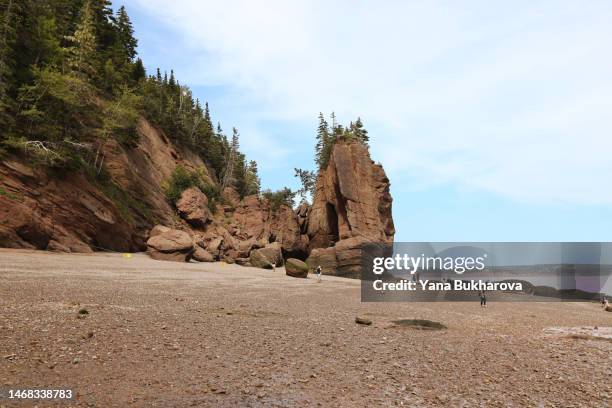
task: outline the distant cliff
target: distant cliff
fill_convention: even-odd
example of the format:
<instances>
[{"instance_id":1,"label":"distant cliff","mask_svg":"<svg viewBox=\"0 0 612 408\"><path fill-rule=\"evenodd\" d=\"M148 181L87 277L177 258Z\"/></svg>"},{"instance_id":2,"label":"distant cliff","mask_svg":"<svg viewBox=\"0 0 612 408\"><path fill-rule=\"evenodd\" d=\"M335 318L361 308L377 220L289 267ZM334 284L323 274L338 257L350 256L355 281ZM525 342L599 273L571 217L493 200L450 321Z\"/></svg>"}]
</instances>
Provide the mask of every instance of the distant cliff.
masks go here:
<instances>
[{"instance_id":1,"label":"distant cliff","mask_svg":"<svg viewBox=\"0 0 612 408\"><path fill-rule=\"evenodd\" d=\"M127 147L111 142L106 145L104 167L109 179L103 182L80 172L50 173L43 168L32 166L16 155L0 162L0 247L33 248L66 252L115 251L144 251L152 228L158 224L185 231L194 243L209 254L204 259L251 264L251 252L277 242L284 257L310 258L313 262L319 257L324 259L325 273L343 274L355 266L354 250L365 242L391 243L394 233L388 180L382 167L371 160L367 147L354 141L341 139L335 143L328 166L319 173L312 206L303 203L295 210L283 203L275 204L259 194L242 198L231 188L226 188L219 199L211 206L210 198L196 187L183 191L175 207L168 201L163 187L178 165L198 173L208 184L220 187L203 161L188 150L178 148L158 129L142 118L138 126L138 140L135 146Z\"/></svg>"}]
</instances>

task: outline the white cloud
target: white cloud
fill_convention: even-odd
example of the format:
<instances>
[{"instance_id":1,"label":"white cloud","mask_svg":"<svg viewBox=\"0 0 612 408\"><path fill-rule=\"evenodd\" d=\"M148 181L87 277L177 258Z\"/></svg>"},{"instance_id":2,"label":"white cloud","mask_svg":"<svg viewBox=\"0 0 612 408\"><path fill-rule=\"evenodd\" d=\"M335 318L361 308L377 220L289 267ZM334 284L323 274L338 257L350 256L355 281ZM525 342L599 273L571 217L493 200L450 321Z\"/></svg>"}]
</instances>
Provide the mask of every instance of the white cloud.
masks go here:
<instances>
[{"instance_id":1,"label":"white cloud","mask_svg":"<svg viewBox=\"0 0 612 408\"><path fill-rule=\"evenodd\" d=\"M238 90L248 112L250 133L263 136L265 129L257 127L257 120L310 121L320 111L336 111L341 118L364 117L376 141L373 148L376 158L385 164L394 183L419 180L418 187L448 182L461 187L491 191L516 199L529 201L612 204L612 188L608 187L612 169L612 25L612 5L608 2L511 2L504 6L501 2L307 1L264 1L134 0L138 5L178 34L193 64L182 67L181 78L190 85L229 85ZM275 158L287 151L279 148L271 150Z\"/></svg>"}]
</instances>

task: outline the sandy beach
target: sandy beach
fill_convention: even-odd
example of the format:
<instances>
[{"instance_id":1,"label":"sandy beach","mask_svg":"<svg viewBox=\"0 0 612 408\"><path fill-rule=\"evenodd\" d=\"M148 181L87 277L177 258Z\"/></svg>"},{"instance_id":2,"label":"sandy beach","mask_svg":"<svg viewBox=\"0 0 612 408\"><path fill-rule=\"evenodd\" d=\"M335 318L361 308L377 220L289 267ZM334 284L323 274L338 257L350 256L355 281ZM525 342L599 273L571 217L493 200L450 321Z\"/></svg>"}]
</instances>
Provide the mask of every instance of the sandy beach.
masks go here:
<instances>
[{"instance_id":1,"label":"sandy beach","mask_svg":"<svg viewBox=\"0 0 612 408\"><path fill-rule=\"evenodd\" d=\"M377 406L439 407L608 407L612 399L612 341L607 334L612 323L612 313L603 312L597 303L492 303L481 309L477 299L472 303L360 303L360 281L326 276L319 284L315 278L301 279L286 277L283 268L272 271L218 263L175 263L150 260L145 254L59 254L35 251L0 250L0 386L7 388L71 388L77 396L61 406L97 407L274 406L372 407ZM442 330L419 330L394 324L398 319L429 319L448 326ZM0 406L29 406L35 403L0 400ZM368 326L354 323L357 315L373 322ZM582 335L570 335L563 327L578 328ZM39 402L38 406L56 406L60 403Z\"/></svg>"}]
</instances>

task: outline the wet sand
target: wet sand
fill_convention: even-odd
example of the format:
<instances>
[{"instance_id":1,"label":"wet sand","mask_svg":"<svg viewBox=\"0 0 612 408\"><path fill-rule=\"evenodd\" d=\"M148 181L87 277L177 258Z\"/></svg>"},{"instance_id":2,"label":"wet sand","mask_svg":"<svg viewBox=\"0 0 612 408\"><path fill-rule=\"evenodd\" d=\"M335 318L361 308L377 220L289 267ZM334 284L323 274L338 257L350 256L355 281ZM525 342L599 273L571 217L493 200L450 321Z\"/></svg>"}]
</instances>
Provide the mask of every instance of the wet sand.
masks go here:
<instances>
[{"instance_id":1,"label":"wet sand","mask_svg":"<svg viewBox=\"0 0 612 408\"><path fill-rule=\"evenodd\" d=\"M540 407L606 407L612 403L612 341L596 334L612 327L612 313L603 312L597 303L491 303L483 310L476 299L473 303L361 303L359 281L325 276L322 281L286 277L282 268L272 271L222 264L185 264L155 261L140 253L126 259L120 254L57 254L34 251L0 250L0 388L72 388L78 396L65 404L41 402L37 406L147 407L314 406L371 407L375 406ZM445 324L448 329L435 331L396 326L392 321L400 319L429 319ZM369 326L355 324L355 316L365 316L374 322ZM573 335L557 327L580 327L583 335ZM33 406L32 402L14 404L0 399L0 406Z\"/></svg>"}]
</instances>

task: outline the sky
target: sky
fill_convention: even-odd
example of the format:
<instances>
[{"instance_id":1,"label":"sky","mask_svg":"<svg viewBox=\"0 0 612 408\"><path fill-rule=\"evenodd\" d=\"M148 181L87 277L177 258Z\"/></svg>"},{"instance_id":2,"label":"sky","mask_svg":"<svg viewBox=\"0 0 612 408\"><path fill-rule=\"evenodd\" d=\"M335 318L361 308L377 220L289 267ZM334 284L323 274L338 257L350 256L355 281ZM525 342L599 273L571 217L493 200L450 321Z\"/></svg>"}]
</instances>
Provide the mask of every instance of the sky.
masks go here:
<instances>
[{"instance_id":1,"label":"sky","mask_svg":"<svg viewBox=\"0 0 612 408\"><path fill-rule=\"evenodd\" d=\"M612 8L611 1L527 1L505 2L473 1L337 1L301 0L288 1L114 0L114 6L125 5L132 20L139 43L139 54L149 72L174 69L179 82L190 87L199 99L209 102L213 118L227 130L236 125L240 132L242 149L249 159L257 160L263 187L277 189L284 186L299 187L292 168L314 168L313 156L318 113L335 113L342 124L361 117L369 132L372 160L382 163L390 179L397 241L612 241Z\"/></svg>"}]
</instances>

